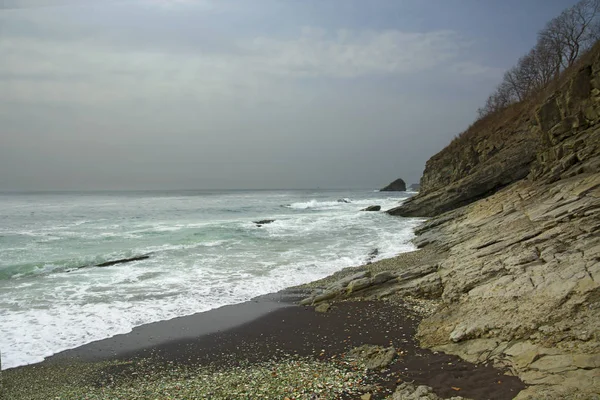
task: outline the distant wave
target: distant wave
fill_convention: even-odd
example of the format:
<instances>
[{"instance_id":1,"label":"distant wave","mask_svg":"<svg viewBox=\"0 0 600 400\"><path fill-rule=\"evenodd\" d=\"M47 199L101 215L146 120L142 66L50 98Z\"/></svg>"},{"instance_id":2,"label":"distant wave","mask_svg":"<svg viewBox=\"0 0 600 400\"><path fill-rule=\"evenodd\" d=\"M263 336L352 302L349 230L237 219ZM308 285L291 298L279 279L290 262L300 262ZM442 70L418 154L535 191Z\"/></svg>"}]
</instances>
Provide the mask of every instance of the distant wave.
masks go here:
<instances>
[{"instance_id":1,"label":"distant wave","mask_svg":"<svg viewBox=\"0 0 600 400\"><path fill-rule=\"evenodd\" d=\"M292 209L307 209L324 208L339 207L344 205L348 203L333 201L323 201L312 200L305 202L296 202L285 206Z\"/></svg>"}]
</instances>

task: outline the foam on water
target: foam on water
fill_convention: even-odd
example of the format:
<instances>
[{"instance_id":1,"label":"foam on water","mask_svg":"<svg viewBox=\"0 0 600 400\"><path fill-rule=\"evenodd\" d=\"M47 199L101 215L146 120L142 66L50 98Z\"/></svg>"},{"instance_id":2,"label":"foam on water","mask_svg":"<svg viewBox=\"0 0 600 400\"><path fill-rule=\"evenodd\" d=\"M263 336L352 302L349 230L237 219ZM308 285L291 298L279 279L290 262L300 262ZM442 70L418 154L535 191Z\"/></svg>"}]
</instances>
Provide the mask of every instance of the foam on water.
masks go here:
<instances>
[{"instance_id":1,"label":"foam on water","mask_svg":"<svg viewBox=\"0 0 600 400\"><path fill-rule=\"evenodd\" d=\"M348 209L354 209L360 206L366 206L373 205L373 199L358 199L343 198L333 201L320 201L312 198L310 201L298 202L292 203L284 206L291 209L304 210L308 209L323 210ZM381 205L382 209L386 209L398 206L398 197L381 197L376 200L378 205Z\"/></svg>"},{"instance_id":2,"label":"foam on water","mask_svg":"<svg viewBox=\"0 0 600 400\"><path fill-rule=\"evenodd\" d=\"M194 313L245 301L257 296L324 277L340 269L364 263L373 249L379 249L377 260L413 249L410 240L418 220L395 218L382 213L358 212L367 205L380 204L385 209L398 205L402 198L369 191L317 192L240 192L204 193L171 196L154 194L45 197L0 197L0 216L6 224L0 229L0 346L3 369L40 361L57 352L129 331L139 325ZM70 267L92 264L148 253L149 259L101 268L90 267L67 272ZM259 228L251 221L265 218L276 220ZM42 240L49 234L59 239L51 241ZM336 201L344 198L350 199L349 203ZM282 201L291 206L281 208ZM233 209L244 210L233 214Z\"/></svg>"}]
</instances>

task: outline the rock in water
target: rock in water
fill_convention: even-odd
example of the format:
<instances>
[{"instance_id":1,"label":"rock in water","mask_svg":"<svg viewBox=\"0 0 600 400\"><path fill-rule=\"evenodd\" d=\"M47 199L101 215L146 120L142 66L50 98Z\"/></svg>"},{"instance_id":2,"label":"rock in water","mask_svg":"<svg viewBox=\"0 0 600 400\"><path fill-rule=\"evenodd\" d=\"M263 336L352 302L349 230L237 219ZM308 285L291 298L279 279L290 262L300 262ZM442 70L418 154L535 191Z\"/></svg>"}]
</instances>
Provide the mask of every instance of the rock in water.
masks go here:
<instances>
[{"instance_id":1,"label":"rock in water","mask_svg":"<svg viewBox=\"0 0 600 400\"><path fill-rule=\"evenodd\" d=\"M97 267L106 267L124 263L143 260L150 258L150 256L148 255L141 255L143 256L138 256L134 257L121 259L117 260L109 261L99 264L94 265Z\"/></svg>"},{"instance_id":2,"label":"rock in water","mask_svg":"<svg viewBox=\"0 0 600 400\"><path fill-rule=\"evenodd\" d=\"M145 255L137 256L133 257L109 261L98 264L90 265L86 265L66 270L66 272L70 272L85 268L92 267L107 267L119 264L127 263L137 261L144 260L150 258L150 253Z\"/></svg>"},{"instance_id":3,"label":"rock in water","mask_svg":"<svg viewBox=\"0 0 600 400\"><path fill-rule=\"evenodd\" d=\"M406 186L405 182L401 179L399 178L388 185L379 191L406 191Z\"/></svg>"},{"instance_id":4,"label":"rock in water","mask_svg":"<svg viewBox=\"0 0 600 400\"><path fill-rule=\"evenodd\" d=\"M378 248L374 248L369 254L366 263L367 265L372 263L375 258L379 255L379 250Z\"/></svg>"},{"instance_id":5,"label":"rock in water","mask_svg":"<svg viewBox=\"0 0 600 400\"><path fill-rule=\"evenodd\" d=\"M377 205L373 205L363 209L360 211L379 211L381 210L381 206Z\"/></svg>"},{"instance_id":6,"label":"rock in water","mask_svg":"<svg viewBox=\"0 0 600 400\"><path fill-rule=\"evenodd\" d=\"M252 221L258 226L256 227L261 227L262 225L269 224L276 221L274 220L276 219L264 219L266 220Z\"/></svg>"}]
</instances>

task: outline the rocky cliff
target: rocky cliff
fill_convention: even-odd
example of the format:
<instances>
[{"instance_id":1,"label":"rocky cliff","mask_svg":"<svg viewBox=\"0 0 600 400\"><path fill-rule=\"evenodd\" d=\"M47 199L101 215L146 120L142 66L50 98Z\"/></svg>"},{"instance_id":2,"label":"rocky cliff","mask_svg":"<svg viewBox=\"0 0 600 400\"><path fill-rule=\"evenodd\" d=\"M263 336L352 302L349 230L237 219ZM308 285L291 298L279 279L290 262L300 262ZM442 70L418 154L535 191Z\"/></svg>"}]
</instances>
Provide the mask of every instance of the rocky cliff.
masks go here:
<instances>
[{"instance_id":1,"label":"rocky cliff","mask_svg":"<svg viewBox=\"0 0 600 400\"><path fill-rule=\"evenodd\" d=\"M393 215L406 216L433 216L463 206L490 195L507 186L524 178L553 180L561 176L598 170L598 166L590 157L598 152L596 147L587 148L588 135L575 135L594 126L598 120L596 100L600 86L597 59L600 52L600 45L597 45L570 70L565 71L561 79L536 98L514 105L503 111L486 117L478 121L454 140L451 144L427 161L421 182L420 193L401 206L388 212Z\"/></svg>"},{"instance_id":2,"label":"rocky cliff","mask_svg":"<svg viewBox=\"0 0 600 400\"><path fill-rule=\"evenodd\" d=\"M587 398L600 391L600 234L600 173L584 173L550 184L539 184L523 181L473 204L448 213L425 224L418 233L417 245L447 255L435 265L435 271L428 280L438 279L443 305L420 325L419 336L422 345L455 354L474 362L490 361L508 367L526 383L533 386L519 398Z\"/></svg>"},{"instance_id":3,"label":"rocky cliff","mask_svg":"<svg viewBox=\"0 0 600 400\"><path fill-rule=\"evenodd\" d=\"M389 211L391 215L408 216L433 216L473 202L527 176L536 157L536 151L540 143L540 137L535 132L534 126L535 120L529 115L525 107L514 107L499 115L493 115L476 123L460 137L455 139L449 146L428 160L420 185L420 194L414 197L400 207Z\"/></svg>"},{"instance_id":4,"label":"rocky cliff","mask_svg":"<svg viewBox=\"0 0 600 400\"><path fill-rule=\"evenodd\" d=\"M509 368L531 386L518 398L594 398L600 390L600 49L597 45L573 70L567 71L557 89L540 100L494 118L506 121L495 128L490 125L462 141L471 145L465 149L450 148L433 157L428 163L422 182L422 195L391 213L401 215L435 215L451 210L427 222L418 232L417 245L445 255L437 264L429 280L438 279L443 305L420 325L419 337L423 345L459 355L470 361L491 361ZM500 143L509 133L514 136Z\"/></svg>"},{"instance_id":5,"label":"rocky cliff","mask_svg":"<svg viewBox=\"0 0 600 400\"><path fill-rule=\"evenodd\" d=\"M306 300L313 304L326 300L351 297L380 298L396 295L438 300L439 306L419 324L418 337L422 346L458 355L469 361L503 366L530 386L518 395L517 399L596 399L600 392L600 47L596 47L573 68L566 72L556 87L538 98L481 121L427 163L420 194L390 213L396 215L436 216L419 227L415 243L421 250L399 256L396 260L374 263L368 267L377 275L353 277L341 287L330 287Z\"/></svg>"}]
</instances>

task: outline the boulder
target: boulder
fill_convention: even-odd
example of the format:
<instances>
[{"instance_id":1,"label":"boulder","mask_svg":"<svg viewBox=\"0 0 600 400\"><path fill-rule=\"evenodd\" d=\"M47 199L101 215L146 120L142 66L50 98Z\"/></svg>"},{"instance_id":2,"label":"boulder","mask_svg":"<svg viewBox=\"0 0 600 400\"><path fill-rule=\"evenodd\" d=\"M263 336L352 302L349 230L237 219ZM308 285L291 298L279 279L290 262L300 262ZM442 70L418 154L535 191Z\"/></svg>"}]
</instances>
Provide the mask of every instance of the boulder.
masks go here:
<instances>
[{"instance_id":1,"label":"boulder","mask_svg":"<svg viewBox=\"0 0 600 400\"><path fill-rule=\"evenodd\" d=\"M405 382L398 386L394 394L392 395L391 400L440 400L444 398L438 396L434 393L432 388L424 385L417 386L413 384ZM465 398L458 396L454 396L448 400L462 400Z\"/></svg>"},{"instance_id":2,"label":"boulder","mask_svg":"<svg viewBox=\"0 0 600 400\"><path fill-rule=\"evenodd\" d=\"M389 271L384 271L377 274L373 277L373 285L379 285L387 282L393 279L397 278L397 275Z\"/></svg>"},{"instance_id":3,"label":"boulder","mask_svg":"<svg viewBox=\"0 0 600 400\"><path fill-rule=\"evenodd\" d=\"M360 211L379 211L381 210L381 206L377 205L372 205L374 206L370 206L363 209Z\"/></svg>"},{"instance_id":4,"label":"boulder","mask_svg":"<svg viewBox=\"0 0 600 400\"><path fill-rule=\"evenodd\" d=\"M328 300L332 299L338 295L340 293L336 290L330 290L332 291L327 291L315 297L313 301L314 304Z\"/></svg>"},{"instance_id":5,"label":"boulder","mask_svg":"<svg viewBox=\"0 0 600 400\"><path fill-rule=\"evenodd\" d=\"M363 278L361 279L357 279L350 282L347 287L347 294L350 294L357 291L368 287L372 285L372 280L369 278Z\"/></svg>"},{"instance_id":6,"label":"boulder","mask_svg":"<svg viewBox=\"0 0 600 400\"><path fill-rule=\"evenodd\" d=\"M379 191L406 191L406 186L405 182L401 179L399 178L388 185Z\"/></svg>"},{"instance_id":7,"label":"boulder","mask_svg":"<svg viewBox=\"0 0 600 400\"><path fill-rule=\"evenodd\" d=\"M361 271L348 276L342 278L334 282L327 287L330 290L340 290L345 288L352 281L368 277L371 275L370 271L366 270L365 271Z\"/></svg>"},{"instance_id":8,"label":"boulder","mask_svg":"<svg viewBox=\"0 0 600 400\"><path fill-rule=\"evenodd\" d=\"M311 305L314 301L314 297L308 297L302 300L301 300L299 304L305 306Z\"/></svg>"},{"instance_id":9,"label":"boulder","mask_svg":"<svg viewBox=\"0 0 600 400\"><path fill-rule=\"evenodd\" d=\"M379 346L366 344L364 345L353 349L349 351L346 357L350 360L356 362L365 368L371 370L381 369L391 364L396 356L396 350L392 347L386 348Z\"/></svg>"},{"instance_id":10,"label":"boulder","mask_svg":"<svg viewBox=\"0 0 600 400\"><path fill-rule=\"evenodd\" d=\"M315 307L315 311L320 313L324 313L328 312L331 306L329 303L323 302Z\"/></svg>"}]
</instances>

